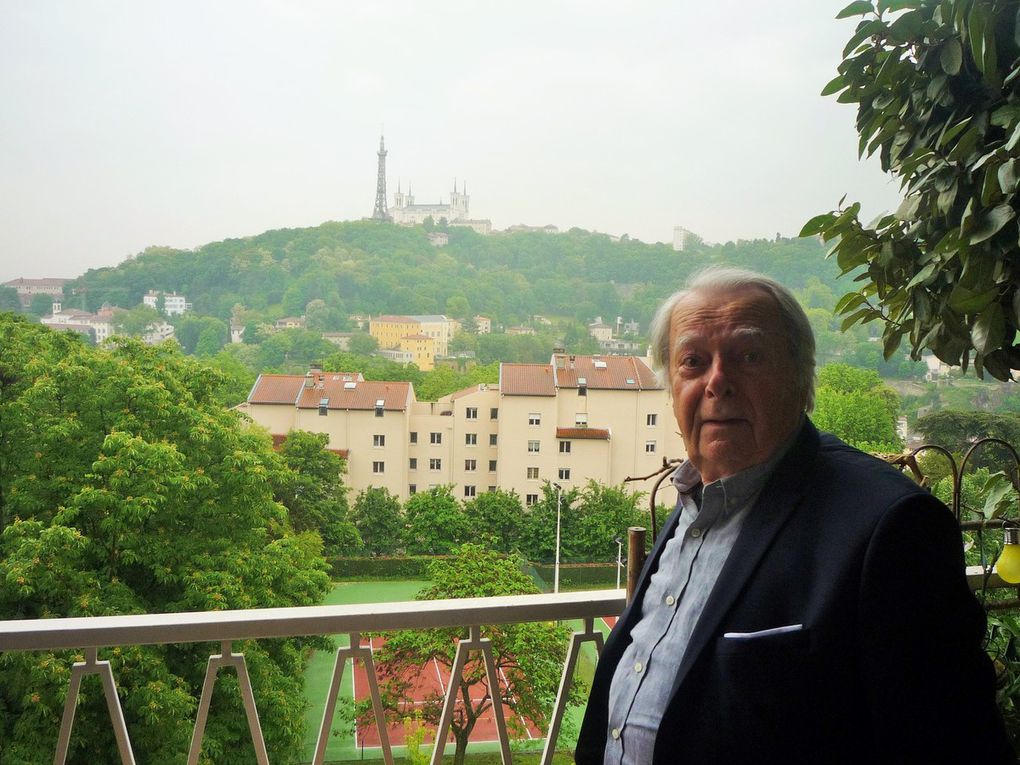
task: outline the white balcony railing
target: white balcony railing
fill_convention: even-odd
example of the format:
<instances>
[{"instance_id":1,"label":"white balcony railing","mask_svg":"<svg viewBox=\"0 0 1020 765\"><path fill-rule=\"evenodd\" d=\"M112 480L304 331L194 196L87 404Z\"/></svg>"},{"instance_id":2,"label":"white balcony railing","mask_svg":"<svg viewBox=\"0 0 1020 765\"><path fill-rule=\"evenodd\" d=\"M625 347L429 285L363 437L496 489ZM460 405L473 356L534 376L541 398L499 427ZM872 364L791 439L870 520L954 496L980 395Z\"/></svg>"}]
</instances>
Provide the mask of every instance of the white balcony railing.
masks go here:
<instances>
[{"instance_id":1,"label":"white balcony railing","mask_svg":"<svg viewBox=\"0 0 1020 765\"><path fill-rule=\"evenodd\" d=\"M432 757L433 764L441 761L454 709L455 689L470 652L480 651L487 670L489 687L498 687L489 640L481 637L481 625L561 620L583 620L584 630L573 633L542 756L542 764L551 762L581 646L591 640L601 652L603 634L595 628L595 618L619 615L626 602L622 589L570 593L449 600L124 616L0 621L0 652L85 649L85 661L73 665L53 764L65 763L82 677L92 674L100 675L123 765L135 765L129 734L116 690L115 667L97 657L100 649L122 646L208 642L220 642L221 653L210 656L187 760L188 765L197 765L214 685L220 668L231 665L237 671L242 699L259 765L270 765L244 656L233 652L233 641L314 635L349 634L350 646L338 649L314 756L314 765L322 763L346 659L364 661L385 763L391 765L392 757L370 648L360 646L360 632L464 627L470 636L459 641ZM512 762L507 733L500 703L493 703L503 762Z\"/></svg>"}]
</instances>

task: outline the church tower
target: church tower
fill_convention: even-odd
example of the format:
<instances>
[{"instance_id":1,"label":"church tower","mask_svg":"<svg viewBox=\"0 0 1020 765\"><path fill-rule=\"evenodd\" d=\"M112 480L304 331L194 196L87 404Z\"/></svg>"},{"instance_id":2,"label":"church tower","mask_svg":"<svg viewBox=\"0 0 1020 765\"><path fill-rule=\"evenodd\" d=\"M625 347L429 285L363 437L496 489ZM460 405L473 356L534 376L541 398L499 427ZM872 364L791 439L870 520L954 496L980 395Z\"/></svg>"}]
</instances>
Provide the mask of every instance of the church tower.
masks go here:
<instances>
[{"instance_id":1,"label":"church tower","mask_svg":"<svg viewBox=\"0 0 1020 765\"><path fill-rule=\"evenodd\" d=\"M387 153L384 146L384 139L381 134L378 155L377 190L374 210L372 215L372 219L382 221L389 221L393 219L389 214L387 209L386 192L386 177L385 160Z\"/></svg>"}]
</instances>

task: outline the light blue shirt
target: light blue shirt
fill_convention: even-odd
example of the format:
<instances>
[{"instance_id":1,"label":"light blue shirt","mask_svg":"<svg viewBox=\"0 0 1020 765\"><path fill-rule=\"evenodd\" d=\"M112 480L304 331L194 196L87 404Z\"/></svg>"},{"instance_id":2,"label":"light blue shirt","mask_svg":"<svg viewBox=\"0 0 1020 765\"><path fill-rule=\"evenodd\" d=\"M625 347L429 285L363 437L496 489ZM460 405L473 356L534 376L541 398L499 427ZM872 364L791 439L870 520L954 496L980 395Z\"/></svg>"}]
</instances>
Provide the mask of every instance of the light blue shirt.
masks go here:
<instances>
[{"instance_id":1,"label":"light blue shirt","mask_svg":"<svg viewBox=\"0 0 1020 765\"><path fill-rule=\"evenodd\" d=\"M652 761L656 734L675 679L698 619L740 532L744 520L789 444L768 461L702 487L700 474L689 461L682 463L671 479L678 492L679 521L670 539L666 542L658 564L641 601L641 614L631 633L631 641L616 668L609 693L609 726L604 765L644 765Z\"/></svg>"}]
</instances>

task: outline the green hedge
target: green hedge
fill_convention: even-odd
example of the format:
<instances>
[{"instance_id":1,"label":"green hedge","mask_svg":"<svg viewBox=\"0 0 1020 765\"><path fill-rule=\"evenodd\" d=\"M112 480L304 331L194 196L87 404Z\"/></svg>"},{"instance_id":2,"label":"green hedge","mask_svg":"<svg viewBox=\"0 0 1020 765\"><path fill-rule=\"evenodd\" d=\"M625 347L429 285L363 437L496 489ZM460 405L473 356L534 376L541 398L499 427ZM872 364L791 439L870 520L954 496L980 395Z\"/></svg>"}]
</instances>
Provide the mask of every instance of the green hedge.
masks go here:
<instances>
[{"instance_id":1,"label":"green hedge","mask_svg":"<svg viewBox=\"0 0 1020 765\"><path fill-rule=\"evenodd\" d=\"M388 578L405 579L426 579L426 567L437 556L362 557L346 557L336 556L329 559L332 578L336 580Z\"/></svg>"},{"instance_id":2,"label":"green hedge","mask_svg":"<svg viewBox=\"0 0 1020 765\"><path fill-rule=\"evenodd\" d=\"M616 571L617 567L615 563L589 563L585 564L560 564L560 589L575 589L612 588L616 586ZM555 577L555 566L546 564L532 564L534 574L539 580L539 586L545 591L552 591ZM626 572L621 570L621 586L626 586Z\"/></svg>"}]
</instances>

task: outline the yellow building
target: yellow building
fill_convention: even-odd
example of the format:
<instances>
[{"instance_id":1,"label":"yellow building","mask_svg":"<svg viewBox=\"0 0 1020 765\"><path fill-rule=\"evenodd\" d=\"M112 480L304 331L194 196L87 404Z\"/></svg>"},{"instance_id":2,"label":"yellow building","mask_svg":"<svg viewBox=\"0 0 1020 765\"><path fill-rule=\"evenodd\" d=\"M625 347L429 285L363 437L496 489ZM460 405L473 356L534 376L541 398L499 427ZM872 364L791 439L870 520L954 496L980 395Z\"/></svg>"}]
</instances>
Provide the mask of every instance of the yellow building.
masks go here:
<instances>
[{"instance_id":1,"label":"yellow building","mask_svg":"<svg viewBox=\"0 0 1020 765\"><path fill-rule=\"evenodd\" d=\"M401 337L420 333L420 323L415 319L408 316L385 315L369 320L369 334L377 340L380 348L389 349L399 349Z\"/></svg>"},{"instance_id":2,"label":"yellow building","mask_svg":"<svg viewBox=\"0 0 1020 765\"><path fill-rule=\"evenodd\" d=\"M418 334L404 335L400 340L399 349L413 354L413 361L421 371L430 371L435 367L434 360L436 355L434 338L424 334Z\"/></svg>"},{"instance_id":3,"label":"yellow building","mask_svg":"<svg viewBox=\"0 0 1020 765\"><path fill-rule=\"evenodd\" d=\"M462 500L496 488L516 491L527 505L539 500L544 480L557 483L567 489L584 485L590 478L607 485L618 485L628 476L646 475L661 467L663 458L682 458L686 454L676 429L668 396L644 361L635 357L554 355L549 364L501 364L499 385L476 385L433 402L417 402L411 383L370 382L353 373L311 372L307 375L261 375L241 408L280 441L292 428L328 433L328 447L348 456L348 484L353 493L373 485L384 487L404 501L416 491L451 483ZM625 485L632 491L647 491L644 482ZM663 496L660 500L668 505L675 497Z\"/></svg>"}]
</instances>

